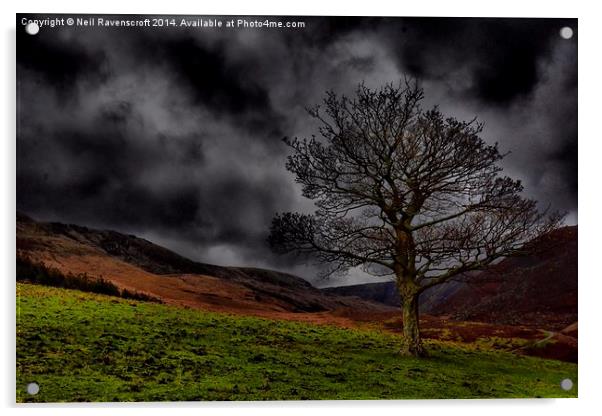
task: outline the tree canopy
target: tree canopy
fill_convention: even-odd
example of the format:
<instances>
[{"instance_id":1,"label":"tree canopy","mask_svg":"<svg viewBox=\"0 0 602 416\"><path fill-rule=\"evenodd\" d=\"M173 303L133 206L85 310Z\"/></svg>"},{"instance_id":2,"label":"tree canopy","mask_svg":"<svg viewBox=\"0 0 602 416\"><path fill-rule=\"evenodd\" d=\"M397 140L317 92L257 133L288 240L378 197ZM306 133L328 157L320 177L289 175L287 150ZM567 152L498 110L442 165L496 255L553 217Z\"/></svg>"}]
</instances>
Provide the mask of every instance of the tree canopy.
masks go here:
<instances>
[{"instance_id":1,"label":"tree canopy","mask_svg":"<svg viewBox=\"0 0 602 416\"><path fill-rule=\"evenodd\" d=\"M505 157L496 144L488 144L480 136L484 125L476 120L460 121L452 117L445 117L437 107L425 111L419 106L425 95L417 82L406 81L397 86L390 84L375 90L360 83L353 98L328 92L322 104L308 110L310 116L320 122L319 137L284 139L292 151L285 166L302 186L304 196L315 201L316 210L314 214L285 213L274 216L269 237L269 244L276 252L306 254L330 265L329 274L362 265L371 274L395 276L401 297L416 296L426 289L468 271L481 269L504 256L519 254L524 244L558 226L563 216L538 210L536 201L524 197L521 182L503 175L499 162Z\"/></svg>"}]
</instances>

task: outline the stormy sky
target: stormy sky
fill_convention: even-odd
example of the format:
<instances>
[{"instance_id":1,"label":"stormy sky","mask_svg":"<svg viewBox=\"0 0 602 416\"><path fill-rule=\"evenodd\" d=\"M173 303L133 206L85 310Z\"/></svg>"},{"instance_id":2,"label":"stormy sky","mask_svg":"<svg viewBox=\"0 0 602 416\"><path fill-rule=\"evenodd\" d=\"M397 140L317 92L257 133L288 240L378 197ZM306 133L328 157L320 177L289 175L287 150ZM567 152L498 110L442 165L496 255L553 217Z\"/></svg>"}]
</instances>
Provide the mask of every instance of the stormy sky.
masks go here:
<instances>
[{"instance_id":1,"label":"stormy sky","mask_svg":"<svg viewBox=\"0 0 602 416\"><path fill-rule=\"evenodd\" d=\"M300 195L300 188L284 167L287 152L282 137L306 137L318 132L304 108L319 103L327 90L350 94L360 81L374 88L407 76L419 78L426 93L424 108L437 104L444 113L463 119L477 118L486 124L482 137L510 153L503 162L506 174L523 180L526 196L568 213L567 224L577 224L577 21L573 19L356 18L286 17L281 20L306 21L304 29L94 28L68 27L42 28L38 36L27 35L17 18L17 209L39 220L67 222L136 234L196 260L218 264L265 267L296 273L319 285L353 283L366 278L356 270L334 282L316 282L312 266L299 265L271 253L265 241L273 214L284 211L311 211L313 205ZM567 25L573 29L574 37L565 40L558 32Z\"/></svg>"}]
</instances>

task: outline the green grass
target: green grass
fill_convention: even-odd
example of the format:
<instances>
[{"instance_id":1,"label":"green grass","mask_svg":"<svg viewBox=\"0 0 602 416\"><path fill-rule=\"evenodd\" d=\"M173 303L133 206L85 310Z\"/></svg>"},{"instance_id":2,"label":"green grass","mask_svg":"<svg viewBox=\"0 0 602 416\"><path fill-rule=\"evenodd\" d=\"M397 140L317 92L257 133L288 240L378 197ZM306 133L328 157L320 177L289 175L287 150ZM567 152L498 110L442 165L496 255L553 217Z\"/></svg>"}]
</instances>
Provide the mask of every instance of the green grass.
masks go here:
<instances>
[{"instance_id":1,"label":"green grass","mask_svg":"<svg viewBox=\"0 0 602 416\"><path fill-rule=\"evenodd\" d=\"M368 330L352 330L290 322L203 312L61 289L25 284L17 284L17 402L104 401L287 400L308 399L382 399L536 397L576 397L577 366L569 363L516 356L506 352L480 350L452 343L428 342L431 357L424 359L403 358L396 354L400 340L396 335ZM570 378L576 383L572 391L564 392L558 385L563 378ZM37 382L41 387L37 396L29 396L25 390L28 382Z\"/></svg>"}]
</instances>

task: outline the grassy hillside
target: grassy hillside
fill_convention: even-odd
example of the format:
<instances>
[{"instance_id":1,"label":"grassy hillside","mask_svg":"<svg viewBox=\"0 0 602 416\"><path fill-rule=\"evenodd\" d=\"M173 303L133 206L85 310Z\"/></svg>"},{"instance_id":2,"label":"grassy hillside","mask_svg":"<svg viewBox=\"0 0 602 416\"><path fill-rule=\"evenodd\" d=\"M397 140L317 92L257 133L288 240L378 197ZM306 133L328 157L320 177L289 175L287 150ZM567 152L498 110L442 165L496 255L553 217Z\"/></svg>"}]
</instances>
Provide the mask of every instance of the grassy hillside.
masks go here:
<instances>
[{"instance_id":1,"label":"grassy hillside","mask_svg":"<svg viewBox=\"0 0 602 416\"><path fill-rule=\"evenodd\" d=\"M576 397L577 385L569 392L561 391L559 384L564 377L577 381L577 365L461 346L450 343L430 343L431 358L419 360L399 357L396 353L399 340L395 335L364 330L352 330L298 323L202 312L69 290L25 284L17 284L17 401L118 401L362 399L518 397ZM33 380L41 386L37 396L28 396L24 387Z\"/></svg>"}]
</instances>

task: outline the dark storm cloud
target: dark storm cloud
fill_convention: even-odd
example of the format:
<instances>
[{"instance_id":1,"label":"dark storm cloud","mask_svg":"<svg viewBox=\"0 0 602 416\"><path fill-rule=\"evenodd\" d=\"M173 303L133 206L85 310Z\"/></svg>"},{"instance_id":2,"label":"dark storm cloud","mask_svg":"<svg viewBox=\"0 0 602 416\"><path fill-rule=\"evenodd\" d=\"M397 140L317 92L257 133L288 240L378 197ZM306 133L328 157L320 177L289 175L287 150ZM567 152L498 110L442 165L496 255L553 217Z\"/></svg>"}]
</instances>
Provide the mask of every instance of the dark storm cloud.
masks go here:
<instances>
[{"instance_id":1,"label":"dark storm cloud","mask_svg":"<svg viewBox=\"0 0 602 416\"><path fill-rule=\"evenodd\" d=\"M471 19L433 18L426 25L424 19L416 18L403 19L403 24L391 24L388 28L388 36L401 67L414 76L423 79L433 79L445 82L450 69L456 70L466 68L473 83L463 92L470 96L474 96L489 104L503 105L532 92L538 82L538 65L540 60L551 53L554 41L558 40L558 30L566 24L576 25L574 20L549 19L505 19L485 18Z\"/></svg>"},{"instance_id":2,"label":"dark storm cloud","mask_svg":"<svg viewBox=\"0 0 602 416\"><path fill-rule=\"evenodd\" d=\"M17 34L19 68L32 70L37 76L36 80L42 88L49 86L54 86L66 93L72 93L73 80L84 77L91 81L100 82L106 80L108 76L106 64L106 57L102 50L89 51L86 46L76 40L68 42L57 42L49 37L35 37L26 34L24 30L19 30ZM39 64L43 62L43 67Z\"/></svg>"},{"instance_id":3,"label":"dark storm cloud","mask_svg":"<svg viewBox=\"0 0 602 416\"><path fill-rule=\"evenodd\" d=\"M240 118L239 122L245 121L246 127L254 130L269 131L270 135L282 136L282 132L277 129L280 123L276 114L272 111L269 94L265 86L259 85L252 75L258 69L254 67L252 60L246 61L228 62L225 52L227 48L223 39L210 45L203 45L191 36L176 38L155 38L151 49L153 53L149 56L147 48L135 48L142 63L151 65L158 60L165 62L176 76L176 81L188 87L194 103L209 107L216 115L223 114L233 115Z\"/></svg>"},{"instance_id":4,"label":"dark storm cloud","mask_svg":"<svg viewBox=\"0 0 602 416\"><path fill-rule=\"evenodd\" d=\"M19 161L17 184L20 193L19 198L24 205L75 215L84 220L102 222L104 218L119 226L153 226L157 222L167 227L193 222L199 204L195 185L185 182L175 183L163 192L156 192L139 181L142 167L157 164L166 153L177 162L186 165L187 159L194 163L203 159L189 143L180 148L170 147L161 136L157 137L154 144L150 146L138 137L131 137L139 132L125 125L135 118L129 103L117 102L113 107L101 106L96 116L83 125L64 123L52 125L52 131L42 129L28 137L20 138L18 151Z\"/></svg>"},{"instance_id":5,"label":"dark storm cloud","mask_svg":"<svg viewBox=\"0 0 602 416\"><path fill-rule=\"evenodd\" d=\"M477 115L486 122L485 138L512 152L506 163L507 172L524 180L528 195L576 214L576 42L559 39L558 29L566 24L576 29L576 22L555 20L389 19L353 18L300 18L309 24L304 30L208 30L85 29L64 28L42 30L38 36L28 36L20 29L17 38L18 93L17 208L39 218L115 229L140 235L199 260L227 265L253 265L297 272L312 280L312 268L295 268L289 259L274 256L263 243L274 212L311 209L311 202L301 198L298 187L284 168L287 150L280 140L284 136L307 136L316 132L316 125L308 118L304 107L318 103L327 89L348 93L362 80L374 88L386 82L397 82L404 74L420 76L426 89L428 105L437 104L452 115L466 119ZM355 270L348 281L364 278Z\"/></svg>"},{"instance_id":6,"label":"dark storm cloud","mask_svg":"<svg viewBox=\"0 0 602 416\"><path fill-rule=\"evenodd\" d=\"M426 21L420 18L407 18L400 21L388 21L380 31L400 72L413 75L422 80L426 90L429 104L438 104L447 112L460 118L469 119L476 116L485 123L484 137L491 142L499 142L501 150L512 152L503 163L508 173L523 180L529 195L554 208L568 212L571 222L576 222L577 178L577 21L573 19L463 19L437 18ZM568 40L562 39L558 33L564 25L575 29L575 38Z\"/></svg>"}]
</instances>

